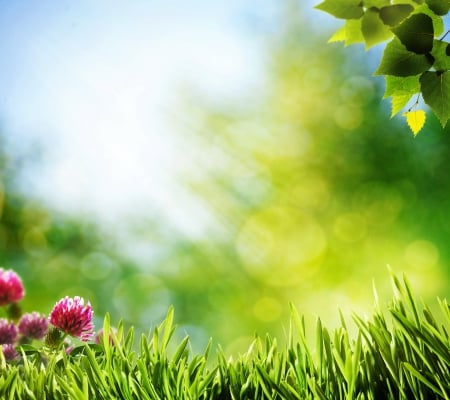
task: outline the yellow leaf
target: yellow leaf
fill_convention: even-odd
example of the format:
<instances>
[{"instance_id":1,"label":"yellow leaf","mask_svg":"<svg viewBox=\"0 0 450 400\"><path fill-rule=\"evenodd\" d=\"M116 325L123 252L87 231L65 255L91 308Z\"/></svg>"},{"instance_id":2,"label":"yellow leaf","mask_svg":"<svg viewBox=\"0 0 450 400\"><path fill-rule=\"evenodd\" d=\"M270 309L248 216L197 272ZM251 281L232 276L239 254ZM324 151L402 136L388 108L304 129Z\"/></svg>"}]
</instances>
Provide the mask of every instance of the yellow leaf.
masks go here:
<instances>
[{"instance_id":1,"label":"yellow leaf","mask_svg":"<svg viewBox=\"0 0 450 400\"><path fill-rule=\"evenodd\" d=\"M415 137L424 125L426 117L426 113L422 110L416 110L414 111L410 111L403 114L406 118L406 120L414 135Z\"/></svg>"}]
</instances>

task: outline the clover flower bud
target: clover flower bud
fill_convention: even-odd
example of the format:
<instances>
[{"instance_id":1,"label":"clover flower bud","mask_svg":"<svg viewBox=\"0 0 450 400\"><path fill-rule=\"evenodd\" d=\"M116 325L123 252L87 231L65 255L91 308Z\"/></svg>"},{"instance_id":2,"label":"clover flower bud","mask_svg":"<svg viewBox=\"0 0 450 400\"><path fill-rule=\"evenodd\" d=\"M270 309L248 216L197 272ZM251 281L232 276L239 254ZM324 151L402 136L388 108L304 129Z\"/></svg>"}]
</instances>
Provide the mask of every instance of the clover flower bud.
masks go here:
<instances>
[{"instance_id":1,"label":"clover flower bud","mask_svg":"<svg viewBox=\"0 0 450 400\"><path fill-rule=\"evenodd\" d=\"M57 328L53 327L49 327L48 331L45 337L45 345L51 348L58 348L60 345L63 339L63 332Z\"/></svg>"},{"instance_id":2,"label":"clover flower bud","mask_svg":"<svg viewBox=\"0 0 450 400\"><path fill-rule=\"evenodd\" d=\"M46 317L41 315L36 312L24 314L20 320L18 326L19 333L23 336L30 339L35 339L40 340L44 338L47 333L48 329L48 321Z\"/></svg>"},{"instance_id":3,"label":"clover flower bud","mask_svg":"<svg viewBox=\"0 0 450 400\"><path fill-rule=\"evenodd\" d=\"M12 361L17 360L20 356L18 352L16 350L13 344L4 344L0 347L2 348L3 355L6 361Z\"/></svg>"},{"instance_id":4,"label":"clover flower bud","mask_svg":"<svg viewBox=\"0 0 450 400\"><path fill-rule=\"evenodd\" d=\"M0 344L14 344L17 339L18 333L18 329L15 324L10 322L3 318L1 319L0 320Z\"/></svg>"}]
</instances>

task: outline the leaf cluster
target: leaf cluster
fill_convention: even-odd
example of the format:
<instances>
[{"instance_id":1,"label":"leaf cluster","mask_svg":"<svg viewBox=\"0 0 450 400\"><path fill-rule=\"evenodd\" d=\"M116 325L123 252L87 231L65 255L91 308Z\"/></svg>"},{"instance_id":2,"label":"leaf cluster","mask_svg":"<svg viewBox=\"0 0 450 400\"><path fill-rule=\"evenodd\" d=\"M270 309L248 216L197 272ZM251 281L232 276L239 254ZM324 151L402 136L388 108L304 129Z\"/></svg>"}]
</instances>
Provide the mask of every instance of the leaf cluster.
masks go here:
<instances>
[{"instance_id":1,"label":"leaf cluster","mask_svg":"<svg viewBox=\"0 0 450 400\"><path fill-rule=\"evenodd\" d=\"M346 322L341 313L341 326L331 332L317 320L315 350L308 344L304 319L292 308L292 318L286 347L280 349L276 339L267 336L263 339L256 337L247 352L235 359L226 357L219 347L215 362L208 361L211 348L211 341L202 355L195 355L190 353L188 337L184 338L174 350L169 351L169 343L173 335L173 308L169 309L166 319L149 336L141 335L138 352L133 349L134 335L132 327L126 334L121 323L116 330L111 329L109 315L105 317L101 345L85 344L67 354L63 351L46 356L31 347L23 347L21 362L8 363L0 357L0 397L6 399L141 399L351 399L450 399L450 358L449 345L450 307L446 300L438 301L443 314L440 324L426 305L419 309L406 278L402 283L394 276L393 283L396 293L388 309L388 320L378 305L372 318L366 320L357 315L352 316L358 332L355 340L351 336Z\"/></svg>"},{"instance_id":2,"label":"leaf cluster","mask_svg":"<svg viewBox=\"0 0 450 400\"><path fill-rule=\"evenodd\" d=\"M392 97L392 116L405 107L414 95L421 94L424 101L436 115L444 127L450 117L450 44L445 38L443 17L447 15L450 9L450 0L326 0L315 7L345 21L344 25L331 37L330 42L344 41L346 45L363 42L367 49L378 43L389 40L386 46L380 63L374 74L386 76L386 90L385 97ZM413 126L408 122L415 134L421 127L419 123Z\"/></svg>"}]
</instances>

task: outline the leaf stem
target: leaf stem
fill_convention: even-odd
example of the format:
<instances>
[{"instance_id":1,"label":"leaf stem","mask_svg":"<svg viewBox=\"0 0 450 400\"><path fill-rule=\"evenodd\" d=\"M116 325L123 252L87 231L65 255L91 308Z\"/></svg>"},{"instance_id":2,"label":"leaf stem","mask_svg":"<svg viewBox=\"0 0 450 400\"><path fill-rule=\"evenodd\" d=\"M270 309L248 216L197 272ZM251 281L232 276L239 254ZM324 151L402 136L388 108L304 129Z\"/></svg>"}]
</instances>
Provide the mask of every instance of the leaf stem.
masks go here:
<instances>
[{"instance_id":1,"label":"leaf stem","mask_svg":"<svg viewBox=\"0 0 450 400\"><path fill-rule=\"evenodd\" d=\"M441 41L450 33L450 29L438 40L442 40Z\"/></svg>"},{"instance_id":2,"label":"leaf stem","mask_svg":"<svg viewBox=\"0 0 450 400\"><path fill-rule=\"evenodd\" d=\"M417 98L415 104L416 107L419 103L420 95L422 94L418 93Z\"/></svg>"},{"instance_id":3,"label":"leaf stem","mask_svg":"<svg viewBox=\"0 0 450 400\"><path fill-rule=\"evenodd\" d=\"M413 109L416 109L417 105L418 107L420 97L420 93L418 93L415 103L408 109L408 113L409 112Z\"/></svg>"}]
</instances>

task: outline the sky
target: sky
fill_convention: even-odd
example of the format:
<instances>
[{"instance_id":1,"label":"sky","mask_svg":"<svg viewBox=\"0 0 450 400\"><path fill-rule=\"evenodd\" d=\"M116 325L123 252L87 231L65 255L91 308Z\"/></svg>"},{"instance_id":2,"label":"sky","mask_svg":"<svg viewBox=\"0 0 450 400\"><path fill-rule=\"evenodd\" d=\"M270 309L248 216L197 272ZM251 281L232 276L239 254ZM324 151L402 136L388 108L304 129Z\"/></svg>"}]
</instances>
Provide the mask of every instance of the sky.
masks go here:
<instances>
[{"instance_id":1,"label":"sky","mask_svg":"<svg viewBox=\"0 0 450 400\"><path fill-rule=\"evenodd\" d=\"M193 224L182 210L196 205L178 184L177 175L189 160L189 152L176 129L176 121L182 111L175 109L179 89L187 84L196 90L220 99L232 98L263 83L261 26L269 26L276 13L276 1L238 0L219 2L196 0L188 2L178 0L88 1L44 0L39 2L22 0L10 1L0 0L0 62L0 125L7 138L7 144L15 153L43 151L33 154L42 161L28 169L24 179L23 189L27 194L40 197L52 207L67 213L84 213L106 221L117 221L132 210L154 213L163 213L182 229L194 234L198 223Z\"/></svg>"},{"instance_id":2,"label":"sky","mask_svg":"<svg viewBox=\"0 0 450 400\"><path fill-rule=\"evenodd\" d=\"M196 167L191 145L183 139L184 110L177 108L182 89L188 87L213 99L228 100L256 91L264 85L264 38L276 25L277 12L282 2L278 0L235 0L219 1L197 0L94 0L0 0L0 128L6 136L8 148L14 153L39 158L40 162L25 170L21 186L27 195L39 197L52 207L67 213L86 214L108 223L121 223L126 215L135 212L151 215L161 215L187 235L201 234L203 225L198 222L210 223L210 218L179 180L180 173ZM300 0L304 11L310 13L319 30L333 31L342 23L331 16L313 9L317 0ZM379 62L380 50L370 50L368 56Z\"/></svg>"}]
</instances>

